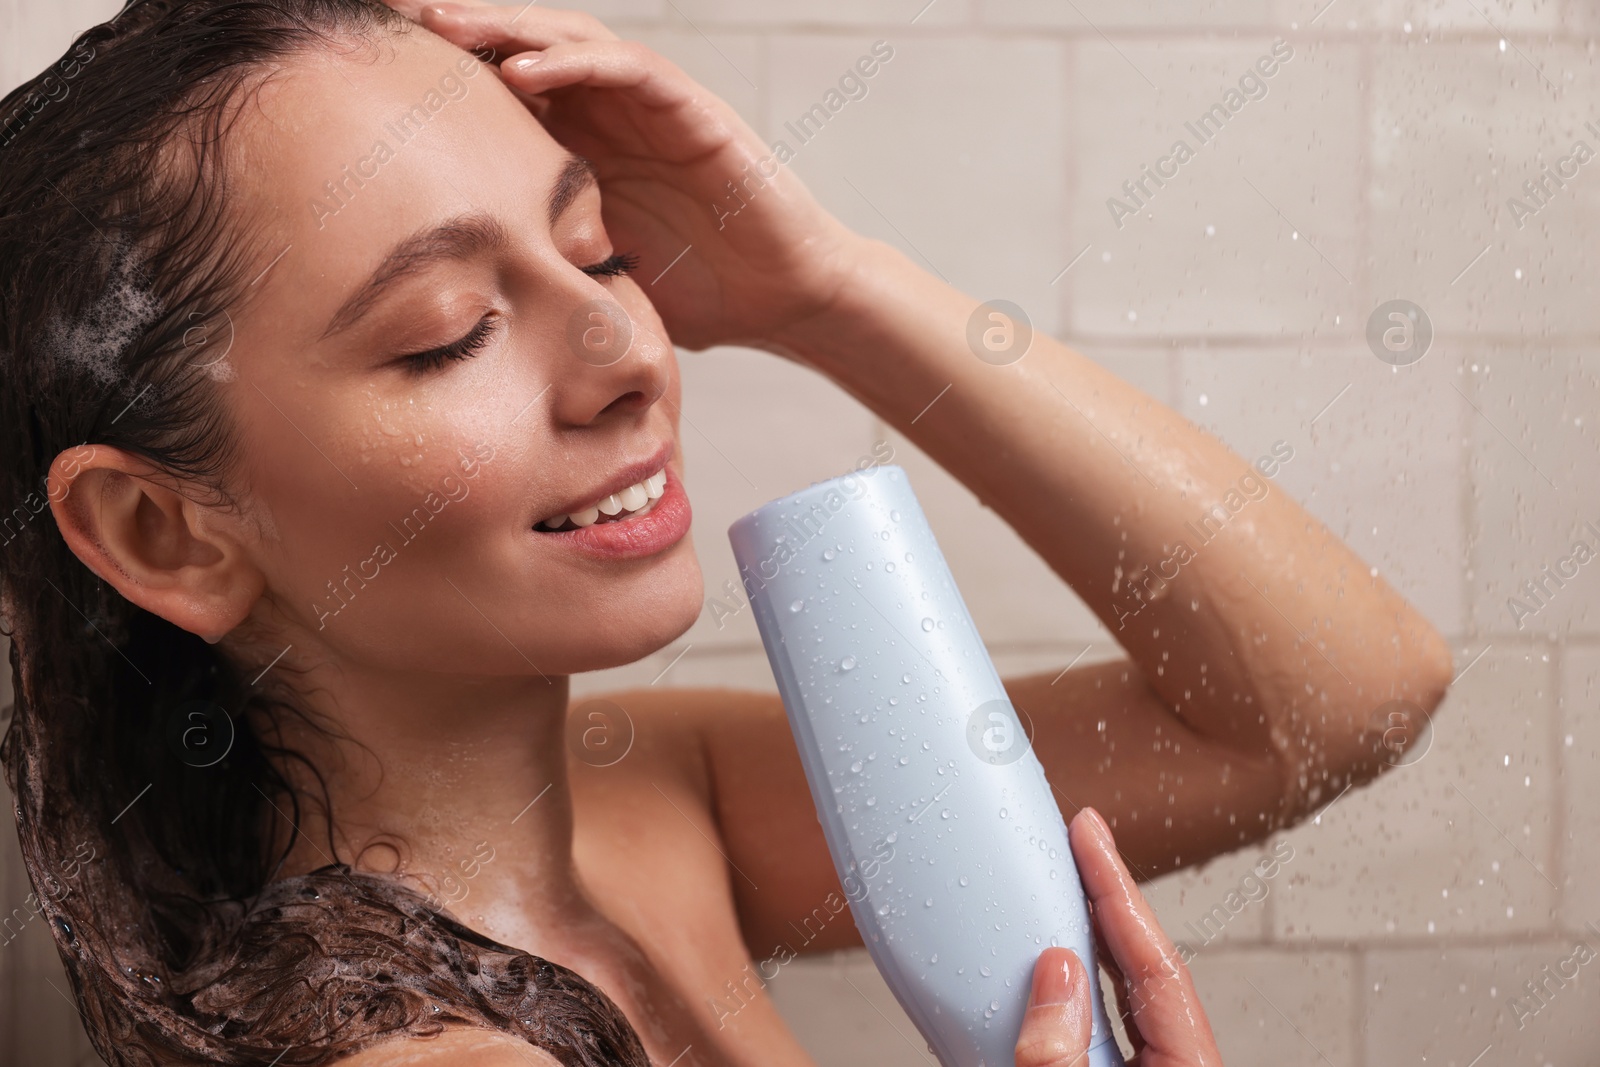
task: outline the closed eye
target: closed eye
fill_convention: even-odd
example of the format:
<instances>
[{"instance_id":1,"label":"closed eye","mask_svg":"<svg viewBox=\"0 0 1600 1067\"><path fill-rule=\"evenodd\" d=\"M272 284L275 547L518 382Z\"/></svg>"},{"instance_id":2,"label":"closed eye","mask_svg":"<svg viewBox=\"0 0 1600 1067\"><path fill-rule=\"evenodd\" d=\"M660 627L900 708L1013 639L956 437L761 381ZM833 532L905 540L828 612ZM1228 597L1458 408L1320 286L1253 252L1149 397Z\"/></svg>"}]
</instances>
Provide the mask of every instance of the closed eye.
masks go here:
<instances>
[{"instance_id":1,"label":"closed eye","mask_svg":"<svg viewBox=\"0 0 1600 1067\"><path fill-rule=\"evenodd\" d=\"M401 356L398 361L410 376L419 377L439 368L449 362L467 359L474 355L491 341L497 329L497 316L492 312L482 318L467 335L450 344L422 352ZM638 256L626 253L618 253L597 264L581 269L590 276L614 277L628 274L638 266Z\"/></svg>"},{"instance_id":2,"label":"closed eye","mask_svg":"<svg viewBox=\"0 0 1600 1067\"><path fill-rule=\"evenodd\" d=\"M447 362L469 358L486 345L495 333L497 324L496 316L491 312L482 317L469 333L451 344L434 349L401 357L398 361L409 375L416 377L437 369Z\"/></svg>"},{"instance_id":3,"label":"closed eye","mask_svg":"<svg viewBox=\"0 0 1600 1067\"><path fill-rule=\"evenodd\" d=\"M627 274L638 267L638 256L631 254L614 254L600 264L584 268L584 273L594 276L617 276Z\"/></svg>"}]
</instances>

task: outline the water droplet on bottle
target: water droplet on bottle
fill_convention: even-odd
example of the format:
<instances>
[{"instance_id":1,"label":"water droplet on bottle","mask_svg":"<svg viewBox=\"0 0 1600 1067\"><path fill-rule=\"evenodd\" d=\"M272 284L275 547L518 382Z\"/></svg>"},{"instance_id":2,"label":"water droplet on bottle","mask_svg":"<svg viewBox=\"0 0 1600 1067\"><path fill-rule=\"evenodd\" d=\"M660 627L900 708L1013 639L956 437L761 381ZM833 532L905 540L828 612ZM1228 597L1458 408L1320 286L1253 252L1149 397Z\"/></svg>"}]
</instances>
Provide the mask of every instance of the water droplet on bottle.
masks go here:
<instances>
[{"instance_id":1,"label":"water droplet on bottle","mask_svg":"<svg viewBox=\"0 0 1600 1067\"><path fill-rule=\"evenodd\" d=\"M1008 817L1008 809L1002 807L999 811L999 818L1004 819Z\"/></svg>"},{"instance_id":2,"label":"water droplet on bottle","mask_svg":"<svg viewBox=\"0 0 1600 1067\"><path fill-rule=\"evenodd\" d=\"M798 613L804 609L804 602L801 598L791 602L790 609L791 613Z\"/></svg>"},{"instance_id":3,"label":"water droplet on bottle","mask_svg":"<svg viewBox=\"0 0 1600 1067\"><path fill-rule=\"evenodd\" d=\"M835 550L831 548L827 548L822 553L822 560L830 562L836 558L836 554Z\"/></svg>"},{"instance_id":4,"label":"water droplet on bottle","mask_svg":"<svg viewBox=\"0 0 1600 1067\"><path fill-rule=\"evenodd\" d=\"M853 773L860 773L863 768L863 761L857 760L851 764L849 769Z\"/></svg>"},{"instance_id":5,"label":"water droplet on bottle","mask_svg":"<svg viewBox=\"0 0 1600 1067\"><path fill-rule=\"evenodd\" d=\"M930 632L936 627L933 619L929 617L925 617L921 623L921 627L924 632Z\"/></svg>"},{"instance_id":6,"label":"water droplet on bottle","mask_svg":"<svg viewBox=\"0 0 1600 1067\"><path fill-rule=\"evenodd\" d=\"M930 908L934 906L934 902L933 898L929 898L925 900L925 907Z\"/></svg>"},{"instance_id":7,"label":"water droplet on bottle","mask_svg":"<svg viewBox=\"0 0 1600 1067\"><path fill-rule=\"evenodd\" d=\"M895 569L895 564L891 561L884 563L884 568L886 572L893 572Z\"/></svg>"},{"instance_id":8,"label":"water droplet on bottle","mask_svg":"<svg viewBox=\"0 0 1600 1067\"><path fill-rule=\"evenodd\" d=\"M964 887L968 885L969 883L967 876L963 875L958 878L959 885Z\"/></svg>"},{"instance_id":9,"label":"water droplet on bottle","mask_svg":"<svg viewBox=\"0 0 1600 1067\"><path fill-rule=\"evenodd\" d=\"M992 972L989 967L985 965L986 966L980 966L980 974L985 977L991 976Z\"/></svg>"},{"instance_id":10,"label":"water droplet on bottle","mask_svg":"<svg viewBox=\"0 0 1600 1067\"><path fill-rule=\"evenodd\" d=\"M876 805L877 801L875 796L871 796L866 799L865 804L868 807L872 807Z\"/></svg>"},{"instance_id":11,"label":"water droplet on bottle","mask_svg":"<svg viewBox=\"0 0 1600 1067\"><path fill-rule=\"evenodd\" d=\"M891 509L890 516L891 521L896 522L901 521L901 516L897 509Z\"/></svg>"},{"instance_id":12,"label":"water droplet on bottle","mask_svg":"<svg viewBox=\"0 0 1600 1067\"><path fill-rule=\"evenodd\" d=\"M845 656L840 662L840 670L846 672L854 669L856 665L856 659L852 656Z\"/></svg>"},{"instance_id":13,"label":"water droplet on bottle","mask_svg":"<svg viewBox=\"0 0 1600 1067\"><path fill-rule=\"evenodd\" d=\"M994 1012L998 1012L1000 1008L1000 1003L996 1000L992 1000L990 1006L990 1010Z\"/></svg>"}]
</instances>

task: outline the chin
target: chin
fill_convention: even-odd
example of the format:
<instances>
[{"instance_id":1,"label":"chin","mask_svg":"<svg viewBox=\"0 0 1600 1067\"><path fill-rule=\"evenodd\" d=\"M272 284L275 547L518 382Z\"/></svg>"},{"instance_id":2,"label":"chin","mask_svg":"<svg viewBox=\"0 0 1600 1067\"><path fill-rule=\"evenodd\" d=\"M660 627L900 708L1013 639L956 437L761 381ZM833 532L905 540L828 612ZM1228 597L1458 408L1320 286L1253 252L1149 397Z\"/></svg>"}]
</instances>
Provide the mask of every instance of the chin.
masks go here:
<instances>
[{"instance_id":1,"label":"chin","mask_svg":"<svg viewBox=\"0 0 1600 1067\"><path fill-rule=\"evenodd\" d=\"M607 599L607 607L590 614L586 632L570 650L569 665L561 668L561 673L574 674L613 668L634 663L665 648L689 630L699 618L704 605L704 579L688 535L671 550L660 566L652 568L645 580L647 586L631 594Z\"/></svg>"}]
</instances>

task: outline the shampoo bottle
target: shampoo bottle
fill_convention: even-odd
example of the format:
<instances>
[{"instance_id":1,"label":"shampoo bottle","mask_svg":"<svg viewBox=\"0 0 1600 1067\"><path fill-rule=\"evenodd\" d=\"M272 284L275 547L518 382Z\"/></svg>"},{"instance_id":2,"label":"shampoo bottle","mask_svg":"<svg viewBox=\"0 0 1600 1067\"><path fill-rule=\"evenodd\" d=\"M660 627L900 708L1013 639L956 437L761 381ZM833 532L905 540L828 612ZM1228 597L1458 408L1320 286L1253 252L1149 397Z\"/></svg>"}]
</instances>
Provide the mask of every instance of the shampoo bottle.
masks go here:
<instances>
[{"instance_id":1,"label":"shampoo bottle","mask_svg":"<svg viewBox=\"0 0 1600 1067\"><path fill-rule=\"evenodd\" d=\"M1068 843L1066 828L1040 764L972 621L902 468L888 464L825 481L761 507L733 524L728 535L790 723L830 851L860 932L877 968L944 1067L1011 1067L1037 956L1058 944L1076 951L1091 977L1093 1029L1088 1067L1123 1067L1100 995L1088 909Z\"/></svg>"}]
</instances>

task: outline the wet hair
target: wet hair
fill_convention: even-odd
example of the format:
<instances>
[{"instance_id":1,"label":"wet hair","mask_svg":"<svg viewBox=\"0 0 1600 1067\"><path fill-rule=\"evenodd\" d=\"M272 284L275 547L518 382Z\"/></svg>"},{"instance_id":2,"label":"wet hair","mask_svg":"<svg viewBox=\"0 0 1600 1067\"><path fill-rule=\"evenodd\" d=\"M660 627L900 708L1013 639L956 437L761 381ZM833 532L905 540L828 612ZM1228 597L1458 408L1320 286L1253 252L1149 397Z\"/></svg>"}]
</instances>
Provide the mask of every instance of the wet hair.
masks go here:
<instances>
[{"instance_id":1,"label":"wet hair","mask_svg":"<svg viewBox=\"0 0 1600 1067\"><path fill-rule=\"evenodd\" d=\"M117 17L80 35L62 61L0 100L0 615L10 639L15 696L2 753L37 918L49 924L98 1055L112 1064L319 1065L389 1038L432 1035L453 1024L502 1030L543 1048L565 1065L648 1064L639 1039L612 1001L576 973L477 935L401 882L336 863L310 874L277 878L295 837L273 834L275 807L298 828L302 798L288 778L298 756L279 744L289 715L322 729L288 692L204 640L129 602L76 558L47 511L63 485L46 481L53 458L108 446L145 458L182 490L220 507L238 507L237 446L216 389L223 365L207 348L272 251L253 238L244 206L230 200L225 135L254 88L299 53L375 45L411 24L376 0L132 0Z\"/></svg>"}]
</instances>

